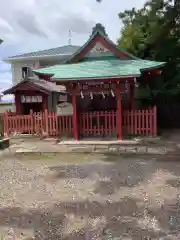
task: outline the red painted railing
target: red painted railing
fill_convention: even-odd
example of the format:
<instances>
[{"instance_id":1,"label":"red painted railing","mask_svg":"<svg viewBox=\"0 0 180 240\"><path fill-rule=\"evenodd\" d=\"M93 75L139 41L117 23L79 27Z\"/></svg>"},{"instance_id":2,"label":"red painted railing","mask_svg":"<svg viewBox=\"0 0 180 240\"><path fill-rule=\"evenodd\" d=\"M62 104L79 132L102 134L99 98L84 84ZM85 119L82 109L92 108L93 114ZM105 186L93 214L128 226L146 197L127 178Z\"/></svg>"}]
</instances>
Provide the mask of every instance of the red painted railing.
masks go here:
<instances>
[{"instance_id":1,"label":"red painted railing","mask_svg":"<svg viewBox=\"0 0 180 240\"><path fill-rule=\"evenodd\" d=\"M32 124L32 120L33 120L31 116L27 115L23 115L11 116L8 115L7 118L4 118L4 130L7 135L10 135L12 133L18 133L27 132L28 134L32 134L33 132Z\"/></svg>"},{"instance_id":2,"label":"red painted railing","mask_svg":"<svg viewBox=\"0 0 180 240\"><path fill-rule=\"evenodd\" d=\"M86 112L80 113L79 120L79 126L80 134L82 137L99 136L112 136L115 134L116 137L116 112L114 111L96 111L94 112Z\"/></svg>"},{"instance_id":3,"label":"red painted railing","mask_svg":"<svg viewBox=\"0 0 180 240\"><path fill-rule=\"evenodd\" d=\"M142 109L143 110L127 110L123 112L123 131L125 135L131 134L132 135L145 135L156 136L157 134L157 113L156 106L152 107L154 108L150 108L146 110Z\"/></svg>"},{"instance_id":4,"label":"red painted railing","mask_svg":"<svg viewBox=\"0 0 180 240\"><path fill-rule=\"evenodd\" d=\"M48 136L72 137L72 132L73 128L72 123L72 116L59 116L55 113L48 113L46 109L46 111L42 113L32 113L28 115L12 115L5 113L1 119L3 119L3 130L6 135L9 136L16 133L24 133ZM116 111L97 111L95 112L83 112L79 114L78 119L78 129L80 137L94 137L98 136L102 137L106 136L115 137L117 136L117 130ZM157 136L156 107L153 108L145 110L125 110L122 115L122 124L123 136L130 135L146 135Z\"/></svg>"},{"instance_id":5,"label":"red painted railing","mask_svg":"<svg viewBox=\"0 0 180 240\"><path fill-rule=\"evenodd\" d=\"M55 136L68 137L72 136L72 116L58 116L54 113L49 113L46 111L42 113L35 113L27 115L21 115L11 116L7 113L5 113L3 117L4 127L4 134L8 136L9 136L16 133L20 133L35 134L40 136L44 135L45 136Z\"/></svg>"}]
</instances>

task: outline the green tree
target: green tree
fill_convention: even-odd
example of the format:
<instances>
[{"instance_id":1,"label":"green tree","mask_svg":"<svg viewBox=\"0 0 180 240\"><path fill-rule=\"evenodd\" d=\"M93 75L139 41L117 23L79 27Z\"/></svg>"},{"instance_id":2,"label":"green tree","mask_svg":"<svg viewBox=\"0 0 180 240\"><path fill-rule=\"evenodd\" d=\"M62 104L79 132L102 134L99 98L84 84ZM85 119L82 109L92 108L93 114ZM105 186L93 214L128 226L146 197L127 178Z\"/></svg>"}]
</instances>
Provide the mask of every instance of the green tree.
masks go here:
<instances>
[{"instance_id":1,"label":"green tree","mask_svg":"<svg viewBox=\"0 0 180 240\"><path fill-rule=\"evenodd\" d=\"M177 96L180 92L180 4L178 0L173 1L175 2L160 0L150 0L144 4L143 8L137 10L134 8L118 14L123 23L123 26L120 37L117 42L118 46L123 47L133 54L141 58L159 61L166 61L167 63L163 71L163 74L152 79L147 85L140 81L140 85L139 96L155 101L157 97L170 98L173 96Z\"/></svg>"}]
</instances>

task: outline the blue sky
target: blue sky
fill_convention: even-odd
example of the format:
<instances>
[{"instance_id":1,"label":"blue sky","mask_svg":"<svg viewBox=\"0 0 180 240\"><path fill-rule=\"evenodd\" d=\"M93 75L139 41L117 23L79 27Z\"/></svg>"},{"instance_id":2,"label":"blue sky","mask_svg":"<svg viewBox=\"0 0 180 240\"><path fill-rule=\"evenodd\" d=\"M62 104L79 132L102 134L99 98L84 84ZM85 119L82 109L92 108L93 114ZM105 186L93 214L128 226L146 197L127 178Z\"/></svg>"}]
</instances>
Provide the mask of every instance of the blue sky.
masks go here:
<instances>
[{"instance_id":1,"label":"blue sky","mask_svg":"<svg viewBox=\"0 0 180 240\"><path fill-rule=\"evenodd\" d=\"M122 24L118 17L118 13L125 10L134 7L138 8L143 6L145 0L129 0L125 1L119 0L105 0L101 3L98 3L94 0L69 0L65 1L55 0L24 0L26 1L18 0L0 0L0 36L4 41L0 46L0 78L1 84L0 91L7 88L11 85L12 78L10 65L2 62L1 59L14 55L22 53L55 47L66 45L68 44L68 34L70 29L72 33L72 44L77 45L82 45L88 38L94 25L98 22L102 23L105 26L109 36L113 41L117 41Z\"/></svg>"}]
</instances>

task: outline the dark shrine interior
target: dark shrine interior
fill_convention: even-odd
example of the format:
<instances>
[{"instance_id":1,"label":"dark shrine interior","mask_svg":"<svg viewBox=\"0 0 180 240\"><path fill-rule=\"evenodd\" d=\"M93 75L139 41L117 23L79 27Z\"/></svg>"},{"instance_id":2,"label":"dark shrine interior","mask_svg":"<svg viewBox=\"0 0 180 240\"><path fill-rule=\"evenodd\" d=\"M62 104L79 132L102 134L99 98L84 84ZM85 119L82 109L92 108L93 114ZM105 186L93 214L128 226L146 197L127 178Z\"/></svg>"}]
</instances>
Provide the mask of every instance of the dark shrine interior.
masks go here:
<instances>
[{"instance_id":1,"label":"dark shrine interior","mask_svg":"<svg viewBox=\"0 0 180 240\"><path fill-rule=\"evenodd\" d=\"M30 110L34 110L32 111L36 113L38 112L41 112L42 110L42 102L37 102L39 103L35 102L37 103L22 103L22 112L25 116L26 115L30 114Z\"/></svg>"}]
</instances>

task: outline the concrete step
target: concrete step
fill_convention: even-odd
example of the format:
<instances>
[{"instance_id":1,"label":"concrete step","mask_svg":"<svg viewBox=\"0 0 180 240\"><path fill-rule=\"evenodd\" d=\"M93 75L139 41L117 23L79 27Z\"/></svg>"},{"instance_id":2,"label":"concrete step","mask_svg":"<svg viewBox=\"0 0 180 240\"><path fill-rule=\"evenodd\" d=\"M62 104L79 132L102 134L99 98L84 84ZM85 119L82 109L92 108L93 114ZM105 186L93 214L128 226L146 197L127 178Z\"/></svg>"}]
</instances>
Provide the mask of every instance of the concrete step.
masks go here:
<instances>
[{"instance_id":1,"label":"concrete step","mask_svg":"<svg viewBox=\"0 0 180 240\"><path fill-rule=\"evenodd\" d=\"M180 154L180 145L172 143L164 144L157 140L154 142L147 141L147 140L143 142L138 140L132 140L116 141L118 140L110 141L67 141L65 140L58 143L56 138L49 138L45 140L40 140L40 138L35 138L31 137L24 138L12 138L10 148L9 148L11 152L19 152L24 153L28 152L41 153L70 153L68 152L75 153L91 153L114 154L160 154Z\"/></svg>"}]
</instances>

